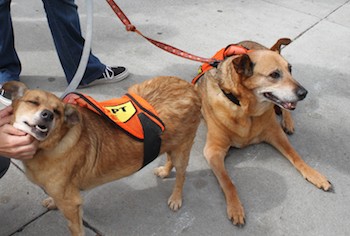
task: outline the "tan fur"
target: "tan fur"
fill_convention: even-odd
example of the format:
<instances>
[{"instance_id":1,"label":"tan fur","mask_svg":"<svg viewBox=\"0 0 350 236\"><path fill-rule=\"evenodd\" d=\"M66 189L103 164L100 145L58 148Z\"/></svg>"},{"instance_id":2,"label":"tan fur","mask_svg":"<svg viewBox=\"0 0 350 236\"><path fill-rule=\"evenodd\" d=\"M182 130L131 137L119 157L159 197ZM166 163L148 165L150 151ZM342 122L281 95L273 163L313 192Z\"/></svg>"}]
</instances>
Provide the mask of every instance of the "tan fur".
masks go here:
<instances>
[{"instance_id":1,"label":"tan fur","mask_svg":"<svg viewBox=\"0 0 350 236\"><path fill-rule=\"evenodd\" d=\"M224 160L230 147L242 148L248 145L263 142L271 144L285 156L305 178L319 188L327 191L331 189L331 185L324 176L307 165L290 144L283 129L289 133L294 132L294 125L289 111L282 109L282 121L281 125L276 118L274 106L284 107L290 109L294 109L297 101L302 100L306 95L306 90L297 82L293 79L288 62L279 54L281 46L291 43L289 39L281 39L270 50L260 44L250 41L246 41L239 43L252 50L245 55L233 56L220 63L217 69L213 69L205 74L196 85L202 99L202 112L208 128L207 138L204 150L204 155L217 178L226 198L228 218L236 225L243 225L245 221L245 213L235 188L224 166ZM240 100L240 106L236 105L227 98L223 92L233 94ZM272 95L278 98L280 102L272 101L266 97ZM275 75L279 79L274 79Z\"/></svg>"},{"instance_id":2,"label":"tan fur","mask_svg":"<svg viewBox=\"0 0 350 236\"><path fill-rule=\"evenodd\" d=\"M78 191L88 189L130 175L141 168L143 161L143 143L135 140L116 128L96 114L86 109L63 103L55 95L39 90L24 90L23 94L17 94L13 104L15 117L14 124L30 118L37 112L46 109L54 113L54 125L46 138L41 141L39 149L33 159L24 161L26 174L32 182L42 187L51 198L45 200L43 204L50 209L57 207L68 220L70 230L72 235L83 235L82 214L81 206L83 201ZM197 128L200 121L200 111L201 101L193 86L187 82L175 77L159 77L133 86L128 91L138 94L150 103L155 109L164 123L166 128L161 136L162 142L160 153L167 153L168 160L165 167L156 168L155 173L162 178L168 176L172 168L176 168L176 182L172 193L168 201L169 207L176 212L182 205L182 192L187 164ZM15 95L23 86L7 84Z\"/></svg>"}]
</instances>

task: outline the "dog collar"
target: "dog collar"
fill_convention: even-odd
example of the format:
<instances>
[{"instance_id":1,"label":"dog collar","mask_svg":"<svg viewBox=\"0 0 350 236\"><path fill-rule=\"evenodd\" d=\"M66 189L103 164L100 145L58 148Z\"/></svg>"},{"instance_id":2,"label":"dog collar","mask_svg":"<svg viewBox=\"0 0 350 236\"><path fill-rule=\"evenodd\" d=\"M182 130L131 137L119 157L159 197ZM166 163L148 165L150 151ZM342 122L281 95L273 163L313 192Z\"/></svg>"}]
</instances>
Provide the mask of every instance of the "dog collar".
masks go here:
<instances>
[{"instance_id":1,"label":"dog collar","mask_svg":"<svg viewBox=\"0 0 350 236\"><path fill-rule=\"evenodd\" d=\"M238 106L241 106L240 103L239 99L233 94L231 93L227 93L223 90L221 88L221 90L226 97L232 102Z\"/></svg>"}]
</instances>

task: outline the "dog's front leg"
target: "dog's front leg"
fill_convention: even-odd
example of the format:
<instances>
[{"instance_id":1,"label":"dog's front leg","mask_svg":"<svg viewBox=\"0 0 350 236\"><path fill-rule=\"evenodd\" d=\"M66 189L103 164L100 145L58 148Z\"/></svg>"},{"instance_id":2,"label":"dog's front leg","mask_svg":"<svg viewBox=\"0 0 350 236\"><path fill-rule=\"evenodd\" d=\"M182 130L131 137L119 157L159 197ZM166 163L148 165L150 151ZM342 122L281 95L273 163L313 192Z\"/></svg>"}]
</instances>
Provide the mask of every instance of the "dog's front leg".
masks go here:
<instances>
[{"instance_id":1,"label":"dog's front leg","mask_svg":"<svg viewBox=\"0 0 350 236\"><path fill-rule=\"evenodd\" d=\"M245 216L244 209L239 198L237 191L235 186L231 180L224 165L224 160L227 153L229 147L224 148L215 143L214 138L210 138L208 134L206 144L204 150L204 155L207 161L214 173L224 193L226 199L227 207L227 211L228 217L234 225L238 225L239 226L244 225L245 221Z\"/></svg>"},{"instance_id":2,"label":"dog's front leg","mask_svg":"<svg viewBox=\"0 0 350 236\"><path fill-rule=\"evenodd\" d=\"M282 116L281 125L285 133L289 135L293 134L295 130L294 127L294 122L292 117L291 112L284 109L282 109Z\"/></svg>"},{"instance_id":3,"label":"dog's front leg","mask_svg":"<svg viewBox=\"0 0 350 236\"><path fill-rule=\"evenodd\" d=\"M266 141L272 145L280 151L295 167L302 175L306 179L317 187L326 191L331 191L332 187L330 183L325 176L320 173L305 163L300 156L295 150L290 143L286 135L282 130L283 129L278 128L278 131L273 133L275 134L270 136Z\"/></svg>"},{"instance_id":4,"label":"dog's front leg","mask_svg":"<svg viewBox=\"0 0 350 236\"><path fill-rule=\"evenodd\" d=\"M79 190L75 188L71 187L66 187L64 190L60 191L51 192L47 191L52 198L54 202L57 207L64 215L68 222L68 226L72 236L81 236L85 235L84 232L82 218L82 208L81 210L82 200Z\"/></svg>"}]
</instances>

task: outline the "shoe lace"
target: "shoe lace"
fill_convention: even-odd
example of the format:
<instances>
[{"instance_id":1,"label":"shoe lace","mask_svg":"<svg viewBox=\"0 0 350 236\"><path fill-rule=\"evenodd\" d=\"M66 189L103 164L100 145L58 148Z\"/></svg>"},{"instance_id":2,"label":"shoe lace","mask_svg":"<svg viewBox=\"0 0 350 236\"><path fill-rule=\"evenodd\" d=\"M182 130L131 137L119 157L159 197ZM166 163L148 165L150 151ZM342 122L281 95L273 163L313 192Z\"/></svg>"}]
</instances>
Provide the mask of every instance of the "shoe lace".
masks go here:
<instances>
[{"instance_id":1,"label":"shoe lace","mask_svg":"<svg viewBox=\"0 0 350 236\"><path fill-rule=\"evenodd\" d=\"M3 87L0 85L0 96L5 98L5 90L1 88Z\"/></svg>"},{"instance_id":2,"label":"shoe lace","mask_svg":"<svg viewBox=\"0 0 350 236\"><path fill-rule=\"evenodd\" d=\"M111 67L107 66L106 65L105 72L104 71L103 75L105 79L109 79L110 80L114 78L114 72Z\"/></svg>"}]
</instances>

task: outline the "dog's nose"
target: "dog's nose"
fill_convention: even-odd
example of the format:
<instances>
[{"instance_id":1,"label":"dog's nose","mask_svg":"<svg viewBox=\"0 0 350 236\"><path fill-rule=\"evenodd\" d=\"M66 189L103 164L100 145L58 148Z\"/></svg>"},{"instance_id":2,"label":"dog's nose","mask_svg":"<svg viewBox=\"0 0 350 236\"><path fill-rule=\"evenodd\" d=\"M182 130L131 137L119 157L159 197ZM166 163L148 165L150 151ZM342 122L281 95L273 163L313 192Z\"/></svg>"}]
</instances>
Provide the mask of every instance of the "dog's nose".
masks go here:
<instances>
[{"instance_id":1,"label":"dog's nose","mask_svg":"<svg viewBox=\"0 0 350 236\"><path fill-rule=\"evenodd\" d=\"M41 118L45 120L46 121L52 121L54 117L54 116L53 112L52 112L48 110L43 110L41 113Z\"/></svg>"},{"instance_id":2,"label":"dog's nose","mask_svg":"<svg viewBox=\"0 0 350 236\"><path fill-rule=\"evenodd\" d=\"M297 90L296 92L297 96L299 99L299 100L303 100L306 96L308 92L306 89L300 86Z\"/></svg>"}]
</instances>

